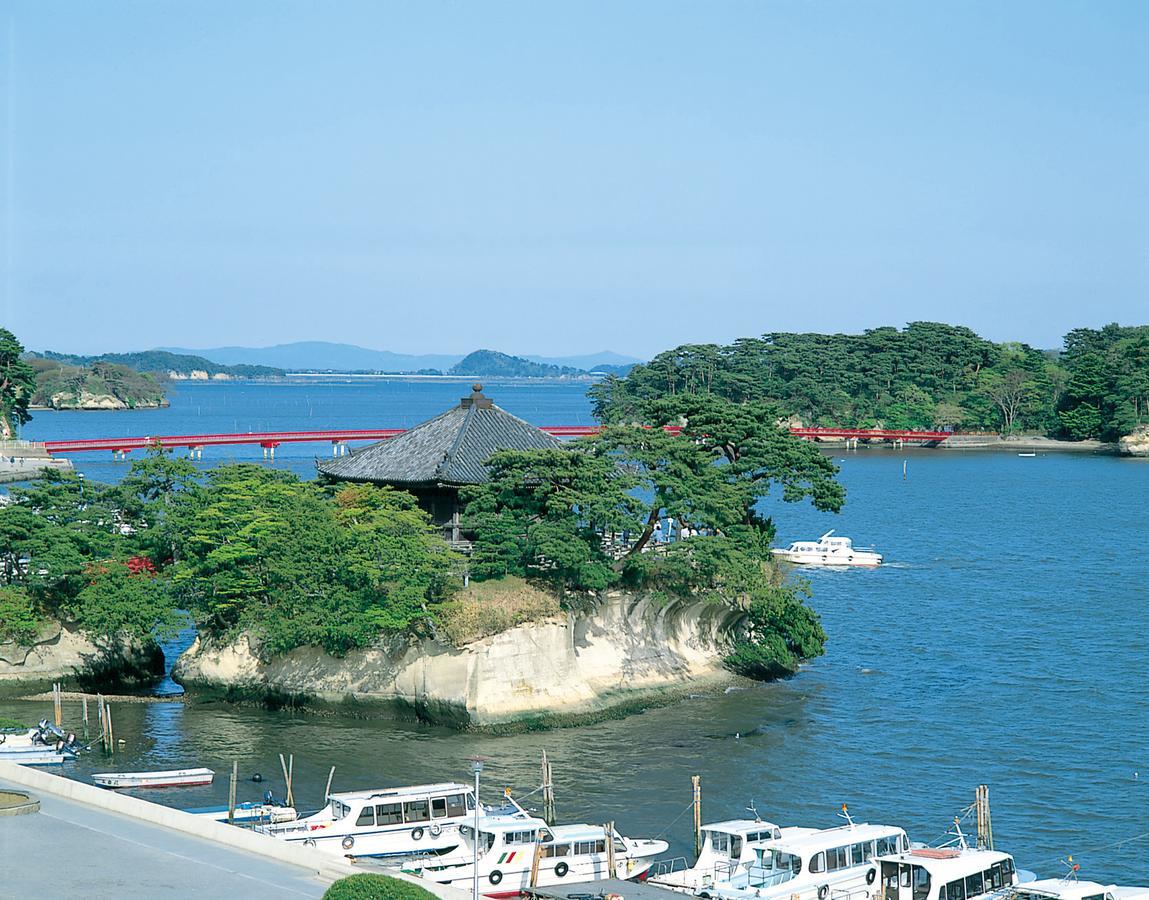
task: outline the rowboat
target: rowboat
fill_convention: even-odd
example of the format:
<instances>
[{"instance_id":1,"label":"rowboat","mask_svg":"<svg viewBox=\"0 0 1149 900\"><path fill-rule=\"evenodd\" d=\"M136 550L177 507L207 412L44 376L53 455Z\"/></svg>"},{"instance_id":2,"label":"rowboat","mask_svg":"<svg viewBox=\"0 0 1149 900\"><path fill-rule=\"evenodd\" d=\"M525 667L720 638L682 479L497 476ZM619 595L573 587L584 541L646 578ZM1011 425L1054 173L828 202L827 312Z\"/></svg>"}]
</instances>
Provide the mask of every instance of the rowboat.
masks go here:
<instances>
[{"instance_id":1,"label":"rowboat","mask_svg":"<svg viewBox=\"0 0 1149 900\"><path fill-rule=\"evenodd\" d=\"M214 777L214 772L206 768L130 773L99 773L91 775L93 782L101 787L110 788L147 788L196 786L211 784Z\"/></svg>"}]
</instances>

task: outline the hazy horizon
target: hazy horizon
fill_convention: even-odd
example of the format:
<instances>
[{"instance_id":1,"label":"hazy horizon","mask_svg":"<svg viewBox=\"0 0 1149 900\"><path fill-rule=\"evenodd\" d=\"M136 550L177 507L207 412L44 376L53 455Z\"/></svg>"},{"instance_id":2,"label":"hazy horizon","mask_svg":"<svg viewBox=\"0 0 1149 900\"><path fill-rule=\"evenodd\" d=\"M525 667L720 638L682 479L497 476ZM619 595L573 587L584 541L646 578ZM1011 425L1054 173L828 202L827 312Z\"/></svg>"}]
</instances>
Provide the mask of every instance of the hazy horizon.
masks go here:
<instances>
[{"instance_id":1,"label":"hazy horizon","mask_svg":"<svg viewBox=\"0 0 1149 900\"><path fill-rule=\"evenodd\" d=\"M796 3L768 2L584 4L303 2L46 4L16 1L1 12L2 319L29 347L79 353L332 341L403 353L466 353L479 347L554 358L608 350L643 358L683 343L723 342L773 331L853 332L922 319L964 324L987 338L1055 349L1071 327L1145 322L1149 281L1149 70L1141 45L1149 27L1149 5L1130 2Z\"/></svg>"}]
</instances>

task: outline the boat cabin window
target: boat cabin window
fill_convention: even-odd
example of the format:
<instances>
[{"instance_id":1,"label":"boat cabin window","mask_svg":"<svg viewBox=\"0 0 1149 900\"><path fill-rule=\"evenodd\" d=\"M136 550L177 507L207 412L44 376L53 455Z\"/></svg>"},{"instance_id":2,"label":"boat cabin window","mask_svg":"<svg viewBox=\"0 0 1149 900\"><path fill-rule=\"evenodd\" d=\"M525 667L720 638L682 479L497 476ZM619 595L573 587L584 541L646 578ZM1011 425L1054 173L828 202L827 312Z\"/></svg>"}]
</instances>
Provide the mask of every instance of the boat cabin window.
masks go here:
<instances>
[{"instance_id":1,"label":"boat cabin window","mask_svg":"<svg viewBox=\"0 0 1149 900\"><path fill-rule=\"evenodd\" d=\"M445 797L431 798L431 818L443 818L447 815L446 808L447 804Z\"/></svg>"},{"instance_id":2,"label":"boat cabin window","mask_svg":"<svg viewBox=\"0 0 1149 900\"><path fill-rule=\"evenodd\" d=\"M446 808L448 817L455 817L464 815L468 807L463 794L455 794L446 797Z\"/></svg>"},{"instance_id":3,"label":"boat cabin window","mask_svg":"<svg viewBox=\"0 0 1149 900\"><path fill-rule=\"evenodd\" d=\"M384 825L394 825L403 823L402 803L394 803L390 804L376 805L376 823L381 826Z\"/></svg>"},{"instance_id":4,"label":"boat cabin window","mask_svg":"<svg viewBox=\"0 0 1149 900\"><path fill-rule=\"evenodd\" d=\"M362 808L356 821L356 826L375 826L374 806L367 805Z\"/></svg>"},{"instance_id":5,"label":"boat cabin window","mask_svg":"<svg viewBox=\"0 0 1149 900\"><path fill-rule=\"evenodd\" d=\"M896 862L882 862L881 877L885 900L915 900L912 892L913 880L913 869L918 868L907 865L900 865Z\"/></svg>"},{"instance_id":6,"label":"boat cabin window","mask_svg":"<svg viewBox=\"0 0 1149 900\"><path fill-rule=\"evenodd\" d=\"M741 836L733 836L731 842L731 847L730 854L731 858L737 858L741 856L743 840Z\"/></svg>"},{"instance_id":7,"label":"boat cabin window","mask_svg":"<svg viewBox=\"0 0 1149 900\"><path fill-rule=\"evenodd\" d=\"M506 832L504 835L504 844L525 844L534 843L536 839L536 833L533 829L526 831L520 831Z\"/></svg>"},{"instance_id":8,"label":"boat cabin window","mask_svg":"<svg viewBox=\"0 0 1149 900\"><path fill-rule=\"evenodd\" d=\"M723 832L715 831L711 833L711 845L713 850L718 853L724 854L729 852L730 842L730 835Z\"/></svg>"},{"instance_id":9,"label":"boat cabin window","mask_svg":"<svg viewBox=\"0 0 1149 900\"><path fill-rule=\"evenodd\" d=\"M965 893L964 880L958 879L943 886L939 895L939 900L965 900Z\"/></svg>"},{"instance_id":10,"label":"boat cabin window","mask_svg":"<svg viewBox=\"0 0 1149 900\"><path fill-rule=\"evenodd\" d=\"M902 839L902 835L891 835L876 840L876 855L880 856L893 855L907 849Z\"/></svg>"},{"instance_id":11,"label":"boat cabin window","mask_svg":"<svg viewBox=\"0 0 1149 900\"><path fill-rule=\"evenodd\" d=\"M850 849L848 846L831 849L826 851L826 857L827 871L832 872L847 868L851 865L850 858Z\"/></svg>"},{"instance_id":12,"label":"boat cabin window","mask_svg":"<svg viewBox=\"0 0 1149 900\"><path fill-rule=\"evenodd\" d=\"M826 854L822 852L812 857L810 864L810 871L813 873L822 873L826 871Z\"/></svg>"},{"instance_id":13,"label":"boat cabin window","mask_svg":"<svg viewBox=\"0 0 1149 900\"><path fill-rule=\"evenodd\" d=\"M756 843L771 840L780 839L781 835L779 830L776 829L772 831L766 831L747 833L745 839L747 843Z\"/></svg>"},{"instance_id":14,"label":"boat cabin window","mask_svg":"<svg viewBox=\"0 0 1149 900\"><path fill-rule=\"evenodd\" d=\"M544 847L543 856L547 858L562 857L570 855L571 848L571 844L553 844Z\"/></svg>"},{"instance_id":15,"label":"boat cabin window","mask_svg":"<svg viewBox=\"0 0 1149 900\"><path fill-rule=\"evenodd\" d=\"M919 866L914 866L912 869L912 894L913 900L927 900L931 887L931 877L929 872L926 868Z\"/></svg>"},{"instance_id":16,"label":"boat cabin window","mask_svg":"<svg viewBox=\"0 0 1149 900\"><path fill-rule=\"evenodd\" d=\"M802 872L802 859L798 855L771 849L763 851L762 858L762 867L771 872L788 872L796 875Z\"/></svg>"},{"instance_id":17,"label":"boat cabin window","mask_svg":"<svg viewBox=\"0 0 1149 900\"><path fill-rule=\"evenodd\" d=\"M429 802L425 799L420 800L408 801L404 803L404 812L405 822L409 823L418 822L424 822L429 820Z\"/></svg>"},{"instance_id":18,"label":"boat cabin window","mask_svg":"<svg viewBox=\"0 0 1149 900\"><path fill-rule=\"evenodd\" d=\"M574 851L575 855L583 855L597 853L605 853L606 850L605 839L599 839L601 840L583 841L574 842Z\"/></svg>"},{"instance_id":19,"label":"boat cabin window","mask_svg":"<svg viewBox=\"0 0 1149 900\"><path fill-rule=\"evenodd\" d=\"M613 846L616 854L622 854L626 852L626 844L616 835L613 839Z\"/></svg>"},{"instance_id":20,"label":"boat cabin window","mask_svg":"<svg viewBox=\"0 0 1149 900\"><path fill-rule=\"evenodd\" d=\"M332 799L330 803L330 810L333 819L341 819L350 813L350 807L338 800Z\"/></svg>"},{"instance_id":21,"label":"boat cabin window","mask_svg":"<svg viewBox=\"0 0 1149 900\"><path fill-rule=\"evenodd\" d=\"M979 872L966 877L966 897L975 897L985 892L983 885L984 883L983 874Z\"/></svg>"}]
</instances>

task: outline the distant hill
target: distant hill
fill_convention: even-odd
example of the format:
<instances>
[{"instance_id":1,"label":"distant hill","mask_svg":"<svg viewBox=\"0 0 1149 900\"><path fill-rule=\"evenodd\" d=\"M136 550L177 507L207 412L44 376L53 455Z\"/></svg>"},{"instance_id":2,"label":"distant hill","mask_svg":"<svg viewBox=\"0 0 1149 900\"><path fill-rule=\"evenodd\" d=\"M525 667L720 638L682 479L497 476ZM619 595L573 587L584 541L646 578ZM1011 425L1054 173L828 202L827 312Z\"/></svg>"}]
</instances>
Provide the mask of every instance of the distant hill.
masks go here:
<instances>
[{"instance_id":1,"label":"distant hill","mask_svg":"<svg viewBox=\"0 0 1149 900\"><path fill-rule=\"evenodd\" d=\"M198 350L168 349L176 353L193 353L223 365L234 365L244 363L277 367L288 371L413 373L422 370L445 371L463 359L462 354L404 354L370 349L354 345L319 341L306 341L259 348L234 346Z\"/></svg>"},{"instance_id":2,"label":"distant hill","mask_svg":"<svg viewBox=\"0 0 1149 900\"><path fill-rule=\"evenodd\" d=\"M231 346L197 350L162 348L168 352L184 355L191 354L221 365L258 364L293 371L320 372L376 372L392 374L432 374L449 372L465 358L462 354L408 354L372 349L350 344L319 341L304 341L259 348L255 347ZM565 357L517 356L501 355L509 359L517 359L565 370L617 372L622 375L640 360L610 351Z\"/></svg>"},{"instance_id":3,"label":"distant hill","mask_svg":"<svg viewBox=\"0 0 1149 900\"><path fill-rule=\"evenodd\" d=\"M562 357L547 357L527 354L524 358L534 362L562 367L574 368L586 371L611 371L626 370L643 360L610 351L602 351L597 353Z\"/></svg>"},{"instance_id":4,"label":"distant hill","mask_svg":"<svg viewBox=\"0 0 1149 900\"><path fill-rule=\"evenodd\" d=\"M495 377L553 377L586 375L585 371L581 369L545 364L491 350L478 350L468 355L449 370L449 374L456 375Z\"/></svg>"},{"instance_id":5,"label":"distant hill","mask_svg":"<svg viewBox=\"0 0 1149 900\"><path fill-rule=\"evenodd\" d=\"M68 366L90 366L95 363L108 363L126 367L141 372L148 372L166 375L173 372L181 376L190 376L196 372L202 372L210 376L226 376L236 378L250 378L283 376L284 370L272 367L246 364L224 365L200 356L157 350L128 353L112 353L95 356L83 356L57 353L50 351L29 354L30 357L49 359Z\"/></svg>"}]
</instances>

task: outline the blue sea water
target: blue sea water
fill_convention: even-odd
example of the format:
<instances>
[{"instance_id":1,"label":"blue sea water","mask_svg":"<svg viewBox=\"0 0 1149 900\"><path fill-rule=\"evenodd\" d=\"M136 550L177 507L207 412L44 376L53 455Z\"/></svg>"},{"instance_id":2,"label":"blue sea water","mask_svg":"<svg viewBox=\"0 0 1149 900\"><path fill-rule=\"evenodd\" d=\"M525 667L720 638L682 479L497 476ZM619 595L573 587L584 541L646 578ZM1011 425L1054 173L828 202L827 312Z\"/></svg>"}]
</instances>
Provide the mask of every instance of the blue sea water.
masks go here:
<instances>
[{"instance_id":1,"label":"blue sea water","mask_svg":"<svg viewBox=\"0 0 1149 900\"><path fill-rule=\"evenodd\" d=\"M888 564L875 571L804 571L829 637L827 653L790 680L705 696L595 726L508 737L476 736L408 723L275 712L218 704L123 705L116 710L116 734L129 742L115 762L119 768L209 765L222 773L237 758L244 773L276 774L278 752L296 754L296 791L301 805L318 804L330 765L336 765L335 789L464 777L472 753L490 757L486 772L491 793L509 784L522 794L537 785L541 749L553 759L561 818L596 822L614 818L628 834L668 837L676 854L690 847L690 775L702 774L705 820L736 816L753 800L762 816L782 824L832 825L843 801L856 819L903 824L917 841L939 837L982 782L990 784L997 845L1043 876L1061 873L1060 859L1072 853L1089 879L1149 882L1149 559L1144 550L1149 518L1149 463L1106 456L1055 454L1026 458L1000 452L862 450L837 455L849 502L838 517L768 498L783 543L833 529L884 552ZM467 384L354 382L343 384L182 384L169 410L132 413L40 413L24 434L33 438L414 424L453 403ZM583 385L491 385L488 391L500 405L538 424L590 423ZM226 779L211 788L172 792L156 799L190 807L226 798ZM277 464L310 473L318 445L281 449ZM75 457L89 477L116 477L125 464ZM45 705L0 700L0 714L40 717ZM80 776L109 762L93 756L75 770ZM257 458L256 450L212 455Z\"/></svg>"}]
</instances>

